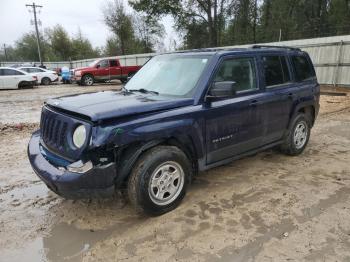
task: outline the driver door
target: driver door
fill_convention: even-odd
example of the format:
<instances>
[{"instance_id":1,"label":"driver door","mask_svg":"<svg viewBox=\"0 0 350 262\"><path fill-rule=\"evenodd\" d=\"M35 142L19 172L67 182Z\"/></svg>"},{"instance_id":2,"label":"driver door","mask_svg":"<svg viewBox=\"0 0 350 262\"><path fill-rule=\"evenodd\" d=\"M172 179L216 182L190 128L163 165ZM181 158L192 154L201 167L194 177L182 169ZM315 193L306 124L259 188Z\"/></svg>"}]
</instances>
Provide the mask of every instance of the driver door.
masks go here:
<instances>
[{"instance_id":1,"label":"driver door","mask_svg":"<svg viewBox=\"0 0 350 262\"><path fill-rule=\"evenodd\" d=\"M97 65L96 73L95 76L94 76L96 80L110 80L110 71L109 60L101 60Z\"/></svg>"},{"instance_id":2,"label":"driver door","mask_svg":"<svg viewBox=\"0 0 350 262\"><path fill-rule=\"evenodd\" d=\"M252 57L231 57L223 59L220 64L214 78L213 82L231 81L235 82L234 87L236 93L233 97L212 98L205 113L206 123L206 139L207 161L207 165L223 160L228 159L256 148L260 147L263 135L263 121L260 111L259 98L261 94L259 87L257 64L256 58Z\"/></svg>"}]
</instances>

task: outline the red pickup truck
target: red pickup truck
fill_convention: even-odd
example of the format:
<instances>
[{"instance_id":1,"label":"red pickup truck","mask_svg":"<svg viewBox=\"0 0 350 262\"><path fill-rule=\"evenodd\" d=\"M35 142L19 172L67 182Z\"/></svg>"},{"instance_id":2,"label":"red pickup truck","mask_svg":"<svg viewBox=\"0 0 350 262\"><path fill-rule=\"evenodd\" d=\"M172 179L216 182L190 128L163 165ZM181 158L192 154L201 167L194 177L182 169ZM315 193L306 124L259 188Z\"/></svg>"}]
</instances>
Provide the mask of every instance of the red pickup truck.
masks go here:
<instances>
[{"instance_id":1,"label":"red pickup truck","mask_svg":"<svg viewBox=\"0 0 350 262\"><path fill-rule=\"evenodd\" d=\"M81 85L85 85L90 86L94 84L92 83L99 82L104 82L116 79L120 80L122 83L126 82L128 77L132 77L142 66L121 66L120 61L115 58L109 58L107 59L100 59L93 62L87 67L82 68L78 68L74 70L74 78L77 83Z\"/></svg>"}]
</instances>

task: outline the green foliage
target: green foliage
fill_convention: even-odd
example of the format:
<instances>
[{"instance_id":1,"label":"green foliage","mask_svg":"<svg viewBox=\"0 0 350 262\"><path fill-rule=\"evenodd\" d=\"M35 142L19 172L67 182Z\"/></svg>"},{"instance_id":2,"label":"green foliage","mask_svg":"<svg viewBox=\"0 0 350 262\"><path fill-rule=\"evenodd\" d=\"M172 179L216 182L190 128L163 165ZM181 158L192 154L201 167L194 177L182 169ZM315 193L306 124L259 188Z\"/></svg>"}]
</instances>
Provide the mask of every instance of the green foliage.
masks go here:
<instances>
[{"instance_id":1,"label":"green foliage","mask_svg":"<svg viewBox=\"0 0 350 262\"><path fill-rule=\"evenodd\" d=\"M350 0L237 0L183 0L169 1L163 0L159 1L151 0L128 0L134 10L144 12L150 16L172 15L175 21L177 29L183 34L183 48L193 48L266 42L337 35L350 33Z\"/></svg>"},{"instance_id":2,"label":"green foliage","mask_svg":"<svg viewBox=\"0 0 350 262\"><path fill-rule=\"evenodd\" d=\"M43 34L40 35L41 50L43 61L65 61L82 59L93 58L100 56L100 49L94 49L88 39L84 37L80 29L78 31L77 35L73 37L70 37L64 28L57 24L55 27L46 29ZM21 38L16 41L14 46L9 46L6 48L7 54L7 61L39 61L36 36L34 31L29 33L24 34ZM6 59L4 52L0 56L0 61L5 61Z\"/></svg>"},{"instance_id":3,"label":"green foliage","mask_svg":"<svg viewBox=\"0 0 350 262\"><path fill-rule=\"evenodd\" d=\"M104 18L105 23L113 34L113 37L108 39L105 48L105 55L125 55L130 54L154 52L154 48L161 40L161 38L164 34L164 28L159 23L156 18L149 16L142 15L141 13L135 14L127 14L122 0L112 0L107 2L103 10Z\"/></svg>"}]
</instances>

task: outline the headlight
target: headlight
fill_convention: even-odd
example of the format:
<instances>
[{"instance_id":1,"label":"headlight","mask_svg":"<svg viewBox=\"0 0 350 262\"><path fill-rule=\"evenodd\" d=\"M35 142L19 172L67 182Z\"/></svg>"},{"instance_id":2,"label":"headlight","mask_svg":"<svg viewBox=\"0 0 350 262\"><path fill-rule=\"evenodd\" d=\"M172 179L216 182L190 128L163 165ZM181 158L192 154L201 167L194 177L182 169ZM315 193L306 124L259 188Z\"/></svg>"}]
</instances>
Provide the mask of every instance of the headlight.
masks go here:
<instances>
[{"instance_id":1,"label":"headlight","mask_svg":"<svg viewBox=\"0 0 350 262\"><path fill-rule=\"evenodd\" d=\"M79 125L75 130L73 134L73 142L74 144L77 148L81 148L84 144L86 139L86 129L84 125Z\"/></svg>"},{"instance_id":2,"label":"headlight","mask_svg":"<svg viewBox=\"0 0 350 262\"><path fill-rule=\"evenodd\" d=\"M81 76L81 71L75 71L75 75L77 76Z\"/></svg>"}]
</instances>

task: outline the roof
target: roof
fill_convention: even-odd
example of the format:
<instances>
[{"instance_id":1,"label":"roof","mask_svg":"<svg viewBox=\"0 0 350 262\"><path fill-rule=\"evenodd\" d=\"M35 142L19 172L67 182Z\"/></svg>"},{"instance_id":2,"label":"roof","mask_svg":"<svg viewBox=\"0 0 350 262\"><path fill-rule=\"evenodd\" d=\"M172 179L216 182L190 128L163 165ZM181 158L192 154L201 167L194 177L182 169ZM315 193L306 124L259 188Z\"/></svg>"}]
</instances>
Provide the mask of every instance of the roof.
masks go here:
<instances>
[{"instance_id":1,"label":"roof","mask_svg":"<svg viewBox=\"0 0 350 262\"><path fill-rule=\"evenodd\" d=\"M191 53L196 53L213 54L217 53L222 54L229 52L248 52L275 51L301 51L301 49L292 47L285 46L257 45L253 45L253 46L245 48L206 48L198 49L184 50L173 52L168 52L171 53L182 53L186 54Z\"/></svg>"}]
</instances>

